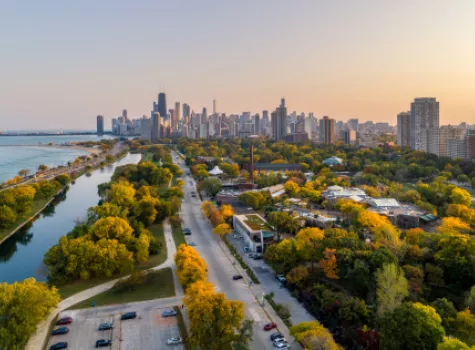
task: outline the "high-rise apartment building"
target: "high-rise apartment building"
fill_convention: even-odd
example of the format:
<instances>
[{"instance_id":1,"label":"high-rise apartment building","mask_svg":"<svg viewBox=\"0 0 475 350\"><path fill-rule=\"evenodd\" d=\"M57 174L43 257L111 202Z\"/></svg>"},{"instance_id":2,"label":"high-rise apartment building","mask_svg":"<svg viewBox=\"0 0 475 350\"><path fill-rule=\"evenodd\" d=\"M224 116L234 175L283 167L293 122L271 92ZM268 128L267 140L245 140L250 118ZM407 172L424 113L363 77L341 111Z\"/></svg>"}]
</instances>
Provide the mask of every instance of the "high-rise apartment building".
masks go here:
<instances>
[{"instance_id":1,"label":"high-rise apartment building","mask_svg":"<svg viewBox=\"0 0 475 350\"><path fill-rule=\"evenodd\" d=\"M175 115L175 110L171 109L170 108L169 113L170 118L169 123L172 130L174 130L174 126L175 128L177 123L176 121L177 117Z\"/></svg>"},{"instance_id":2,"label":"high-rise apartment building","mask_svg":"<svg viewBox=\"0 0 475 350\"><path fill-rule=\"evenodd\" d=\"M98 135L102 135L104 132L104 117L102 115L98 115L97 118L97 133Z\"/></svg>"},{"instance_id":3,"label":"high-rise apartment building","mask_svg":"<svg viewBox=\"0 0 475 350\"><path fill-rule=\"evenodd\" d=\"M341 141L346 144L355 144L356 142L356 131L354 130L346 130L341 132Z\"/></svg>"},{"instance_id":4,"label":"high-rise apartment building","mask_svg":"<svg viewBox=\"0 0 475 350\"><path fill-rule=\"evenodd\" d=\"M460 141L464 139L465 133L464 129L458 126L446 125L440 127L439 134L439 157L450 157L453 152L449 152L447 147L448 143L452 141L452 140L456 140Z\"/></svg>"},{"instance_id":5,"label":"high-rise apartment building","mask_svg":"<svg viewBox=\"0 0 475 350\"><path fill-rule=\"evenodd\" d=\"M401 146L402 147L410 147L411 143L410 141L411 139L411 134L410 130L411 124L411 113L409 112L402 112L397 115L397 144Z\"/></svg>"},{"instance_id":6,"label":"high-rise apartment building","mask_svg":"<svg viewBox=\"0 0 475 350\"><path fill-rule=\"evenodd\" d=\"M354 119L349 119L347 123L350 129L355 131L356 132L360 131L359 130L359 120L356 118L352 118Z\"/></svg>"},{"instance_id":7,"label":"high-rise apartment building","mask_svg":"<svg viewBox=\"0 0 475 350\"><path fill-rule=\"evenodd\" d=\"M271 113L272 125L272 134L274 140L280 140L283 136L287 135L288 122L287 113L287 109L285 105L285 99L282 97L280 106L273 112Z\"/></svg>"},{"instance_id":8,"label":"high-rise apartment building","mask_svg":"<svg viewBox=\"0 0 475 350\"><path fill-rule=\"evenodd\" d=\"M164 93L159 93L158 98L158 104L157 106L159 115L164 118L166 117L167 113L167 109L166 94Z\"/></svg>"},{"instance_id":9,"label":"high-rise apartment building","mask_svg":"<svg viewBox=\"0 0 475 350\"><path fill-rule=\"evenodd\" d=\"M439 154L439 102L436 101L436 98L416 98L411 104L411 149L418 150L437 155Z\"/></svg>"},{"instance_id":10,"label":"high-rise apartment building","mask_svg":"<svg viewBox=\"0 0 475 350\"><path fill-rule=\"evenodd\" d=\"M320 121L320 141L321 143L332 144L335 142L335 120L328 117L329 116L324 116Z\"/></svg>"},{"instance_id":11,"label":"high-rise apartment building","mask_svg":"<svg viewBox=\"0 0 475 350\"><path fill-rule=\"evenodd\" d=\"M213 99L213 114L216 114L217 112L217 110L216 99Z\"/></svg>"},{"instance_id":12,"label":"high-rise apartment building","mask_svg":"<svg viewBox=\"0 0 475 350\"><path fill-rule=\"evenodd\" d=\"M181 112L181 107L180 102L175 102L175 127L177 126L179 121L182 119ZM172 127L173 129L173 126Z\"/></svg>"},{"instance_id":13,"label":"high-rise apartment building","mask_svg":"<svg viewBox=\"0 0 475 350\"><path fill-rule=\"evenodd\" d=\"M208 122L208 118L207 109L205 108L204 107L202 112L201 119L201 124L204 124Z\"/></svg>"},{"instance_id":14,"label":"high-rise apartment building","mask_svg":"<svg viewBox=\"0 0 475 350\"><path fill-rule=\"evenodd\" d=\"M254 115L254 131L256 135L260 135L261 133L261 125L260 118L259 114L255 114L257 115Z\"/></svg>"}]
</instances>

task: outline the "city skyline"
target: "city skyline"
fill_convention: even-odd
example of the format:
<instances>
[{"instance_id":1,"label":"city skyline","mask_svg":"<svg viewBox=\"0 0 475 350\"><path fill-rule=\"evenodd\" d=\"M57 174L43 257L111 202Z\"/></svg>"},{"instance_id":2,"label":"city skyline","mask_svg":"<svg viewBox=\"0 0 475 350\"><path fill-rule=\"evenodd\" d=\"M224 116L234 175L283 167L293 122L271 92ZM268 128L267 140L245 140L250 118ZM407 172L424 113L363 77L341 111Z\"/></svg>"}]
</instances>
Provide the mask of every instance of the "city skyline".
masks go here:
<instances>
[{"instance_id":1,"label":"city skyline","mask_svg":"<svg viewBox=\"0 0 475 350\"><path fill-rule=\"evenodd\" d=\"M59 13L56 0L37 3L10 3L4 6L0 15L0 41L6 49L0 67L0 106L1 130L36 129L90 129L90 118L100 114L107 119L118 115L121 108L127 108L131 116L150 115L150 103L161 90L168 94L168 106L186 101L198 114L204 107L213 112L213 100L217 100L218 112L230 114L246 111L257 113L275 108L275 102L284 96L289 103L289 111L313 113L319 118L326 115L336 120L358 119L396 123L397 114L410 108L408 102L417 97L436 96L440 104L440 124L475 123L475 103L470 95L475 89L475 51L472 44L475 27L470 15L475 12L475 2L459 1L456 6L440 1L401 2L386 5L376 1L324 3L304 0L292 2L262 0L258 3L247 1L231 4L214 1L181 4L146 1L140 3L87 1L76 4L63 4ZM165 14L160 22L152 19L160 12ZM199 19L214 14L204 26ZM177 21L188 24L177 29ZM84 16L88 17L88 26L84 25Z\"/></svg>"}]
</instances>

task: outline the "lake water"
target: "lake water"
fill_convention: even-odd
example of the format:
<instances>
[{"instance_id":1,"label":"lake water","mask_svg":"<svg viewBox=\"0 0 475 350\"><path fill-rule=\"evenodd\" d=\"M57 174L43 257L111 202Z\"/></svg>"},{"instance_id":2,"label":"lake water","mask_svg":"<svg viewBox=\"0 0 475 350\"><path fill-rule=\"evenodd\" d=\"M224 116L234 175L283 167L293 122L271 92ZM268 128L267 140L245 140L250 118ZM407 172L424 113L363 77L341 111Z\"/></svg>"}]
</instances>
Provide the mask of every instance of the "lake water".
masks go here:
<instances>
[{"instance_id":1,"label":"lake water","mask_svg":"<svg viewBox=\"0 0 475 350\"><path fill-rule=\"evenodd\" d=\"M55 206L48 207L31 225L20 230L12 236L0 246L0 282L6 282L10 283L32 277L42 280L46 279L46 272L42 261L47 250L58 242L59 237L71 231L75 225L76 219L85 218L88 208L97 205L99 198L97 191L98 185L109 181L117 164L122 165L139 162L141 155L137 154L129 154L123 159L111 166L93 171L90 177L82 176L76 180L75 184L71 184L65 198Z\"/></svg>"},{"instance_id":2,"label":"lake water","mask_svg":"<svg viewBox=\"0 0 475 350\"><path fill-rule=\"evenodd\" d=\"M66 135L61 135L57 136L0 136L0 183L17 175L20 170L25 168L29 169L32 173L36 172L37 167L41 164L45 164L49 167L54 167L60 165L66 165L68 161L73 161L76 157L87 154L83 151L72 149L57 148L37 147L38 144L46 144L50 143L61 144L69 142L86 141L99 141L102 139L109 139L111 136L81 135L68 136Z\"/></svg>"}]
</instances>

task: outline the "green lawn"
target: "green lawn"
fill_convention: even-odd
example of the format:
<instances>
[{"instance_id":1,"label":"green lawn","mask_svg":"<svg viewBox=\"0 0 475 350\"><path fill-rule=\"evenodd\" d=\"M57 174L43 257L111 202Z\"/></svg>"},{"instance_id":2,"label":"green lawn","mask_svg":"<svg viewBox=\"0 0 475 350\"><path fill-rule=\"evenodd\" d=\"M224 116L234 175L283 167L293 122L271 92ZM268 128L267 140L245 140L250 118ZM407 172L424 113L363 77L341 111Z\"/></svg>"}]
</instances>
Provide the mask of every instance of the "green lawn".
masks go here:
<instances>
[{"instance_id":1,"label":"green lawn","mask_svg":"<svg viewBox=\"0 0 475 350\"><path fill-rule=\"evenodd\" d=\"M147 153L142 154L141 162L153 162L153 154L151 152L147 152Z\"/></svg>"},{"instance_id":2,"label":"green lawn","mask_svg":"<svg viewBox=\"0 0 475 350\"><path fill-rule=\"evenodd\" d=\"M109 281L129 274L129 272L125 272L123 273L114 275L110 277L105 277L95 278L88 280L77 280L58 287L60 294L63 299L82 291L92 287ZM154 224L148 228L160 244L162 248L157 255L151 255L145 263L135 265L138 270L145 270L161 264L167 259L167 255L166 244L163 229L163 224Z\"/></svg>"},{"instance_id":3,"label":"green lawn","mask_svg":"<svg viewBox=\"0 0 475 350\"><path fill-rule=\"evenodd\" d=\"M185 236L184 236L181 225L181 220L179 224L176 224L171 221L172 233L173 237L176 247L177 247L181 244L186 244Z\"/></svg>"},{"instance_id":4,"label":"green lawn","mask_svg":"<svg viewBox=\"0 0 475 350\"><path fill-rule=\"evenodd\" d=\"M101 306L117 304L121 304L161 298L171 297L175 296L173 276L174 275L170 267L149 273L146 275L143 284L138 285L136 289L132 291L120 291L114 290L114 288L83 301L71 307L70 309L81 309L91 307L92 303L95 302L97 306Z\"/></svg>"},{"instance_id":5,"label":"green lawn","mask_svg":"<svg viewBox=\"0 0 475 350\"><path fill-rule=\"evenodd\" d=\"M20 225L24 223L30 219L33 214L34 214L47 204L46 203L52 198L45 199L43 198L38 198L40 199L36 199L33 203L30 211L27 215L19 217L13 224L6 228L2 229L0 229L0 240L1 240L6 237Z\"/></svg>"}]
</instances>

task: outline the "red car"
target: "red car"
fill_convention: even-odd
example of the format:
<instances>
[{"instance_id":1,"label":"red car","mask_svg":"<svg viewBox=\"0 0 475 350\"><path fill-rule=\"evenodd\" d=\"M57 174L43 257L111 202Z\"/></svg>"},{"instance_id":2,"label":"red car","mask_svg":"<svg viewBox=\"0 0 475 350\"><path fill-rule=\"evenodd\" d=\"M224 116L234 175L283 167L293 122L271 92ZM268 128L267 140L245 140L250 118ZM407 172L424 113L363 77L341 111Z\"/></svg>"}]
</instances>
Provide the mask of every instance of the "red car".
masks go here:
<instances>
[{"instance_id":1,"label":"red car","mask_svg":"<svg viewBox=\"0 0 475 350\"><path fill-rule=\"evenodd\" d=\"M267 331L271 330L277 327L276 323L272 322L270 323L269 323L264 326L264 330Z\"/></svg>"},{"instance_id":2,"label":"red car","mask_svg":"<svg viewBox=\"0 0 475 350\"><path fill-rule=\"evenodd\" d=\"M64 325L71 324L73 320L72 319L71 317L67 317L59 319L56 323L56 325Z\"/></svg>"}]
</instances>

